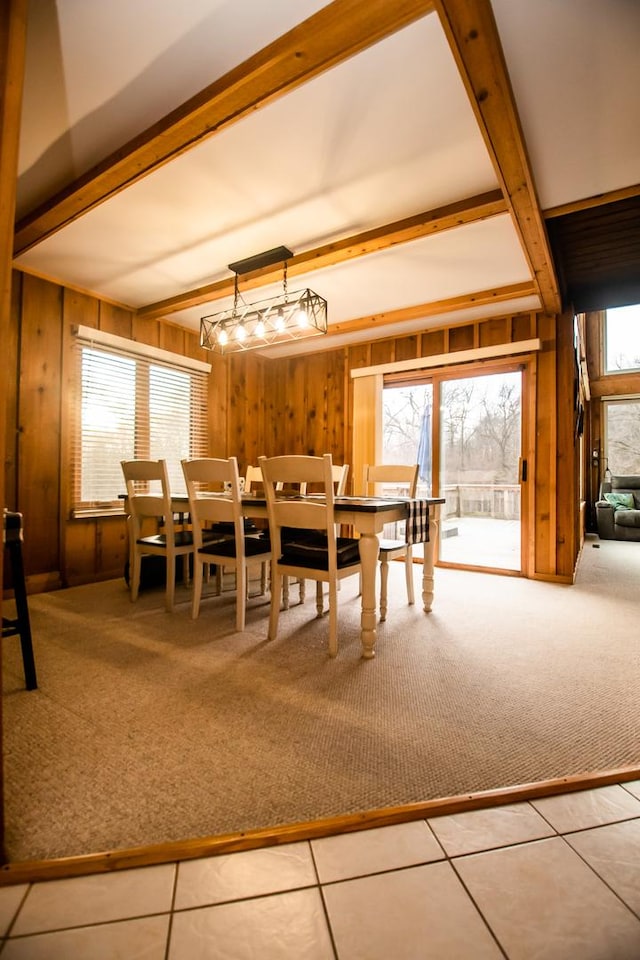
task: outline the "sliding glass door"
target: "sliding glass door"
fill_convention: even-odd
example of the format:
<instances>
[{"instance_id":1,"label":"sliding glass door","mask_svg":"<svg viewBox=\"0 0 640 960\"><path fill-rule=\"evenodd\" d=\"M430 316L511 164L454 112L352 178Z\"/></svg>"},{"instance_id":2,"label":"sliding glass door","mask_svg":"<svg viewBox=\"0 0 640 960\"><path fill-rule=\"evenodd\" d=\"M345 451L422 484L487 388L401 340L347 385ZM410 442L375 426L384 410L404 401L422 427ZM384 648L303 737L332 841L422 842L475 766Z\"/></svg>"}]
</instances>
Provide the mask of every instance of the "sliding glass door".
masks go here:
<instances>
[{"instance_id":1,"label":"sliding glass door","mask_svg":"<svg viewBox=\"0 0 640 960\"><path fill-rule=\"evenodd\" d=\"M443 496L447 501L442 508L438 557L441 562L516 572L522 571L521 530L521 471L523 369L501 369L492 368L491 372L450 378L443 374L384 382L383 395L383 461L387 463L420 463L418 496Z\"/></svg>"},{"instance_id":2,"label":"sliding glass door","mask_svg":"<svg viewBox=\"0 0 640 960\"><path fill-rule=\"evenodd\" d=\"M521 571L521 516L520 485L522 372L516 371L446 380L440 384L440 492L446 499L442 523L439 558L446 562L517 571Z\"/></svg>"}]
</instances>

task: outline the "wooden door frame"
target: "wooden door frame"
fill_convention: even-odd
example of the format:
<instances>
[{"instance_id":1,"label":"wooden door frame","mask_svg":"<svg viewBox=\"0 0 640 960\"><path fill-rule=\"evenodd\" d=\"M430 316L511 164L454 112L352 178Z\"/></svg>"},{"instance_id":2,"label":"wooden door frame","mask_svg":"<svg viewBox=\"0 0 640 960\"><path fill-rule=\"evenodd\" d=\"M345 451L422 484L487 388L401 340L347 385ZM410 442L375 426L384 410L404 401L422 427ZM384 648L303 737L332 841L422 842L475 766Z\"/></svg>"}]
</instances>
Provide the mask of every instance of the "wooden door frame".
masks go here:
<instances>
[{"instance_id":1,"label":"wooden door frame","mask_svg":"<svg viewBox=\"0 0 640 960\"><path fill-rule=\"evenodd\" d=\"M535 512L535 402L537 355L533 353L517 357L489 358L462 365L458 364L425 370L404 371L398 374L390 373L384 376L375 421L382 422L382 392L385 386L393 383L420 384L432 383L433 387L432 436L432 455L433 496L440 496L440 386L442 382L458 379L463 379L503 372L521 372L521 418L520 461L527 461L527 478L525 482L520 481L521 495L520 521L521 547L520 569L512 571L488 567L469 566L439 561L439 542L435 546L435 564L460 569L470 569L516 576L530 577L535 569L535 544L532 536Z\"/></svg>"}]
</instances>

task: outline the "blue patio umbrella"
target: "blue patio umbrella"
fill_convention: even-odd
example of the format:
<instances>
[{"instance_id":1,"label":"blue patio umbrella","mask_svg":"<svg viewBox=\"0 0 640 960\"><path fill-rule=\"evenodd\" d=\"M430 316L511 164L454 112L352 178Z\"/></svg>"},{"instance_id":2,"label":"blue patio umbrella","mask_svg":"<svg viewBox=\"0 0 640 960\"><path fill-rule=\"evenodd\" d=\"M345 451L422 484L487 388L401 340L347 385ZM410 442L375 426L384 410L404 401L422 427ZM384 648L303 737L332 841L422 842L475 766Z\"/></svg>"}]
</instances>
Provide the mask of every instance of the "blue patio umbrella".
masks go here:
<instances>
[{"instance_id":1,"label":"blue patio umbrella","mask_svg":"<svg viewBox=\"0 0 640 960\"><path fill-rule=\"evenodd\" d=\"M422 417L417 454L417 462L419 466L419 478L423 481L430 482L431 478L432 458L431 439L431 406L426 404Z\"/></svg>"}]
</instances>

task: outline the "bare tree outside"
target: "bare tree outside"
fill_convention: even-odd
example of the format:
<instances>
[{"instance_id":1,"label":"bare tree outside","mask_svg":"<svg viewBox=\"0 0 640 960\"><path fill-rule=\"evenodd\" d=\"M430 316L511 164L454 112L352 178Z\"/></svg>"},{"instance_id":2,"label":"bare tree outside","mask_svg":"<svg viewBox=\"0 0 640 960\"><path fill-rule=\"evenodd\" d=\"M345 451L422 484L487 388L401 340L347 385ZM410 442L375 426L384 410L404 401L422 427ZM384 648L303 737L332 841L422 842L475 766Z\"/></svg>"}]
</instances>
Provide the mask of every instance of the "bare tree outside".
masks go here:
<instances>
[{"instance_id":1,"label":"bare tree outside","mask_svg":"<svg viewBox=\"0 0 640 960\"><path fill-rule=\"evenodd\" d=\"M446 468L447 483L473 482L480 483L512 483L518 467L520 431L520 403L519 374L496 374L488 376L442 383L441 418L443 435L441 448Z\"/></svg>"},{"instance_id":2,"label":"bare tree outside","mask_svg":"<svg viewBox=\"0 0 640 960\"><path fill-rule=\"evenodd\" d=\"M440 559L512 569L520 568L520 488L518 476L521 432L521 372L507 372L443 381L438 385L440 437L435 439L440 451L439 494L445 498L440 533ZM432 488L432 412L434 389L432 383L385 388L383 395L383 426L384 462L421 463L421 476L429 475L418 492L418 496L430 496ZM425 432L428 436L428 444L419 442Z\"/></svg>"},{"instance_id":3,"label":"bare tree outside","mask_svg":"<svg viewBox=\"0 0 640 960\"><path fill-rule=\"evenodd\" d=\"M640 304L606 310L605 325L605 364L606 372L611 373L627 370L640 369Z\"/></svg>"}]
</instances>

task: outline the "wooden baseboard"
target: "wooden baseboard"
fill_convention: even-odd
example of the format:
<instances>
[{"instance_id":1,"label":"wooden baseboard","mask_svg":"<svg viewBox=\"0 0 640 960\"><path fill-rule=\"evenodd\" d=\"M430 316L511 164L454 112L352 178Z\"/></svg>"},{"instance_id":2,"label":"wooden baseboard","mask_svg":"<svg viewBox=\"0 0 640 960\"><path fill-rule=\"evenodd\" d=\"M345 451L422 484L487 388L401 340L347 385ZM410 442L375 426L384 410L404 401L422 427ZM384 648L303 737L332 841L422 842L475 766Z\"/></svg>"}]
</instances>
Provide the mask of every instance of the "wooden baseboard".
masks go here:
<instances>
[{"instance_id":1,"label":"wooden baseboard","mask_svg":"<svg viewBox=\"0 0 640 960\"><path fill-rule=\"evenodd\" d=\"M116 870L175 862L290 843L395 824L519 802L640 779L640 767L628 767L608 771L587 773L470 794L456 796L307 822L224 835L49 860L7 863L0 867L0 886L111 872Z\"/></svg>"}]
</instances>

